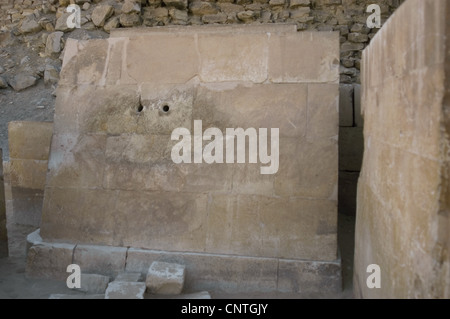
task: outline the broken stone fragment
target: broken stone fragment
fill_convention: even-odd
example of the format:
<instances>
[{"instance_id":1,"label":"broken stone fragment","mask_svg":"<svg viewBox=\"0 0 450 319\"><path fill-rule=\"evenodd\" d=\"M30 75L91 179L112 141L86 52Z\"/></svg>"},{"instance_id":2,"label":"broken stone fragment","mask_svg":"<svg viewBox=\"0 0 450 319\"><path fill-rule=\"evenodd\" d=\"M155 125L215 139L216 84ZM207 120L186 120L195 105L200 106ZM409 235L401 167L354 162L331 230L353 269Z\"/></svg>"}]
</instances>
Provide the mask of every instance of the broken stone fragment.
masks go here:
<instances>
[{"instance_id":1,"label":"broken stone fragment","mask_svg":"<svg viewBox=\"0 0 450 319\"><path fill-rule=\"evenodd\" d=\"M59 72L60 72L58 68L54 66L49 64L50 65L46 65L44 73L44 82L46 85L51 84L57 84L59 80Z\"/></svg>"},{"instance_id":2,"label":"broken stone fragment","mask_svg":"<svg viewBox=\"0 0 450 319\"><path fill-rule=\"evenodd\" d=\"M146 283L147 289L149 293L155 294L172 295L181 293L183 289L185 277L185 266L173 263L159 262L153 262L150 267L147 274Z\"/></svg>"},{"instance_id":3,"label":"broken stone fragment","mask_svg":"<svg viewBox=\"0 0 450 319\"><path fill-rule=\"evenodd\" d=\"M3 89L8 87L8 84L6 80L2 77L0 77L0 89Z\"/></svg>"},{"instance_id":4,"label":"broken stone fragment","mask_svg":"<svg viewBox=\"0 0 450 319\"><path fill-rule=\"evenodd\" d=\"M92 13L91 19L95 26L103 26L108 18L111 17L114 12L114 8L112 6L108 5L100 5L95 8Z\"/></svg>"},{"instance_id":5,"label":"broken stone fragment","mask_svg":"<svg viewBox=\"0 0 450 319\"><path fill-rule=\"evenodd\" d=\"M62 48L61 45L61 40L64 34L64 33L60 31L56 31L48 35L46 42L45 54L48 56L56 56L60 53Z\"/></svg>"},{"instance_id":6,"label":"broken stone fragment","mask_svg":"<svg viewBox=\"0 0 450 319\"><path fill-rule=\"evenodd\" d=\"M20 91L32 86L36 84L37 78L33 76L26 74L19 74L15 76L8 82L15 91Z\"/></svg>"},{"instance_id":7,"label":"broken stone fragment","mask_svg":"<svg viewBox=\"0 0 450 319\"><path fill-rule=\"evenodd\" d=\"M137 26L141 24L141 19L138 13L132 13L130 14L121 14L120 17L120 24L125 27L130 27Z\"/></svg>"},{"instance_id":8,"label":"broken stone fragment","mask_svg":"<svg viewBox=\"0 0 450 319\"><path fill-rule=\"evenodd\" d=\"M139 13L141 12L141 8L140 3L130 0L126 0L122 6L122 12L125 13Z\"/></svg>"},{"instance_id":9,"label":"broken stone fragment","mask_svg":"<svg viewBox=\"0 0 450 319\"><path fill-rule=\"evenodd\" d=\"M20 33L25 34L39 32L42 28L40 24L36 21L33 15L30 15L28 16L22 20L22 22L19 28Z\"/></svg>"}]
</instances>

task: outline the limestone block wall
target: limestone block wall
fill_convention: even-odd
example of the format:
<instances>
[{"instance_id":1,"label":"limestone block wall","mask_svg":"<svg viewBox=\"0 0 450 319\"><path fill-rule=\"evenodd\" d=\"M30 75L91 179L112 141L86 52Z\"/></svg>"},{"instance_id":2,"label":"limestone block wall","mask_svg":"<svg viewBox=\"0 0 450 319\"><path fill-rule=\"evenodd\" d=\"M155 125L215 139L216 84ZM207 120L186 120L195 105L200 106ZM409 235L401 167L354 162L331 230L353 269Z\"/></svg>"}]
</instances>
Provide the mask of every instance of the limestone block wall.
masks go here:
<instances>
[{"instance_id":1,"label":"limestone block wall","mask_svg":"<svg viewBox=\"0 0 450 319\"><path fill-rule=\"evenodd\" d=\"M54 130L44 201L41 234L44 241L134 247L173 252L186 252L323 261L336 261L337 255L338 98L339 66L338 33L296 32L296 26L274 26L181 27L115 31L107 40L68 41L57 96ZM217 164L175 164L171 158L171 150L176 141L171 140L171 132L179 126L194 131L195 120L202 120L202 130L214 127L224 132L228 128L279 128L279 168L276 174L261 175L260 164Z\"/></svg>"},{"instance_id":2,"label":"limestone block wall","mask_svg":"<svg viewBox=\"0 0 450 319\"><path fill-rule=\"evenodd\" d=\"M9 122L9 145L10 161L4 163L5 169L7 193L6 200L8 207L8 232L15 235L11 236L10 248L10 254L14 256L26 255L26 236L40 226L42 211L42 207L50 146L53 128L53 123L49 122L33 122L21 121L21 122Z\"/></svg>"},{"instance_id":3,"label":"limestone block wall","mask_svg":"<svg viewBox=\"0 0 450 319\"><path fill-rule=\"evenodd\" d=\"M4 182L3 169L3 165L0 165L0 258L7 257L8 255L8 240L6 224L6 208L5 193ZM2 156L2 151L0 148L0 159Z\"/></svg>"},{"instance_id":4,"label":"limestone block wall","mask_svg":"<svg viewBox=\"0 0 450 319\"><path fill-rule=\"evenodd\" d=\"M357 296L368 298L450 298L450 267L449 262L450 232L450 133L449 89L450 61L449 51L450 17L450 2L442 0L409 0L399 8L376 36L363 54L363 84L362 105L365 123L364 130L365 151L362 171L358 187L358 205L355 242L354 287ZM366 270L369 264L378 264L381 270L381 289L369 289L365 282L369 275Z\"/></svg>"}]
</instances>

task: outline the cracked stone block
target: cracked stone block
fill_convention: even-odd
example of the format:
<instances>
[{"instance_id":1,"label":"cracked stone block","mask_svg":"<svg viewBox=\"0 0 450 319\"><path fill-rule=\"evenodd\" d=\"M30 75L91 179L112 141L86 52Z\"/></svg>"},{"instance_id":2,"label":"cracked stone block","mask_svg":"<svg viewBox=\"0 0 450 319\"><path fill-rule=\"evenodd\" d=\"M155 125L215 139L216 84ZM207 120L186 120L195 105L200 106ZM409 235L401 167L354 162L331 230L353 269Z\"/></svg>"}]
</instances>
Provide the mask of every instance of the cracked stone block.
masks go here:
<instances>
[{"instance_id":1,"label":"cracked stone block","mask_svg":"<svg viewBox=\"0 0 450 319\"><path fill-rule=\"evenodd\" d=\"M143 299L144 294L146 289L145 283L141 282L131 282L113 281L107 287L105 295L105 299Z\"/></svg>"},{"instance_id":2,"label":"cracked stone block","mask_svg":"<svg viewBox=\"0 0 450 319\"><path fill-rule=\"evenodd\" d=\"M185 266L173 263L159 262L153 262L149 268L146 280L146 285L149 292L154 294L173 295L180 294L183 289L185 277Z\"/></svg>"}]
</instances>

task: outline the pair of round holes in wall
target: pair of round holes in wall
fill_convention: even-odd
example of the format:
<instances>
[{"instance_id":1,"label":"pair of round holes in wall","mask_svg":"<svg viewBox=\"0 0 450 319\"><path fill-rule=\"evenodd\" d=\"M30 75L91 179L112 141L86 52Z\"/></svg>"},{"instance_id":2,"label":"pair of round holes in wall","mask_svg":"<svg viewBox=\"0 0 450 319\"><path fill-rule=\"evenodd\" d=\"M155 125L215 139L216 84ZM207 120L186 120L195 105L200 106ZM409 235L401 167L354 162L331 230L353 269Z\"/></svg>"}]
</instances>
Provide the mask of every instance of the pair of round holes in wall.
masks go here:
<instances>
[{"instance_id":1,"label":"pair of round holes in wall","mask_svg":"<svg viewBox=\"0 0 450 319\"><path fill-rule=\"evenodd\" d=\"M166 113L169 112L170 108L168 105L165 105L161 108L162 112ZM137 110L138 113L141 113L142 112L144 108L143 105L139 105L138 109Z\"/></svg>"}]
</instances>

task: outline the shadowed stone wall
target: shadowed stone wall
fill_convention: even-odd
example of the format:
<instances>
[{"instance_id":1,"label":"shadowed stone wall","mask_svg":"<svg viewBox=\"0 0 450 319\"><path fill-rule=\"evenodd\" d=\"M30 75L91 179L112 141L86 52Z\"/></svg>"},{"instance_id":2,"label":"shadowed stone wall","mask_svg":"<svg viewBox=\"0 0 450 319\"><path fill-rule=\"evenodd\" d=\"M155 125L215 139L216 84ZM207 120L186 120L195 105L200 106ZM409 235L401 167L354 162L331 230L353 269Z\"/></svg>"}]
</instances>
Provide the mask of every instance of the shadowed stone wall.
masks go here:
<instances>
[{"instance_id":1,"label":"shadowed stone wall","mask_svg":"<svg viewBox=\"0 0 450 319\"><path fill-rule=\"evenodd\" d=\"M355 245L354 285L356 296L366 298L450 298L450 270L449 266L450 228L450 155L449 66L450 2L442 0L409 0L393 15L363 54L363 102L365 151L362 171L358 187L358 204ZM372 263L381 267L381 289L369 289L366 284L367 268Z\"/></svg>"}]
</instances>

